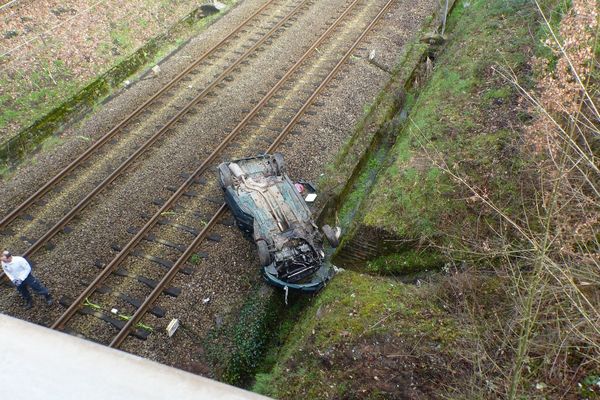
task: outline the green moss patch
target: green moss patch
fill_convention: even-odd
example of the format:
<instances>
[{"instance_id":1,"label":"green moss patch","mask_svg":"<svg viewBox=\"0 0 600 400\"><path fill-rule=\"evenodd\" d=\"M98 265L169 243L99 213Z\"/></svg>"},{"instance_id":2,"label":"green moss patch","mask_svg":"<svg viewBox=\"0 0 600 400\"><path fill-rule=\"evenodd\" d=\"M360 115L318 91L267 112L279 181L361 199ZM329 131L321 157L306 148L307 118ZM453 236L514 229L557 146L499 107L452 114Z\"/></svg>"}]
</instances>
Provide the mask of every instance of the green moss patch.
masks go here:
<instances>
[{"instance_id":1,"label":"green moss patch","mask_svg":"<svg viewBox=\"0 0 600 400\"><path fill-rule=\"evenodd\" d=\"M386 278L371 277L344 270L305 310L300 320L290 332L287 343L280 352L279 360L271 372L259 375L254 387L255 391L277 398L309 398L313 399L344 398L378 399L421 396L427 398L440 389L439 383L462 374L465 369L456 353L457 344L468 336L465 329L452 319L433 299L425 288L418 289Z\"/></svg>"},{"instance_id":2,"label":"green moss patch","mask_svg":"<svg viewBox=\"0 0 600 400\"><path fill-rule=\"evenodd\" d=\"M384 275L402 275L429 270L440 269L445 263L446 258L434 250L428 249L419 250L415 249L410 249L406 251L380 257L374 260L368 261L366 265L366 271L373 273Z\"/></svg>"}]
</instances>

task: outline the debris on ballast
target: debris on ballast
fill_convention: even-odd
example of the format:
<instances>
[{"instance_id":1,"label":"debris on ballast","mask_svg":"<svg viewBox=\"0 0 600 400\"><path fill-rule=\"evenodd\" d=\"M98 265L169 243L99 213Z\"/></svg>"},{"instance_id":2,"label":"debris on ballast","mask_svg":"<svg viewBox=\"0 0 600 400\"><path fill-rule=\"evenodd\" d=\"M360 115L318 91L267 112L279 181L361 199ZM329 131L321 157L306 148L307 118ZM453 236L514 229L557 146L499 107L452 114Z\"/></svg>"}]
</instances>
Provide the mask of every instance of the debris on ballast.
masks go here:
<instances>
[{"instance_id":1,"label":"debris on ballast","mask_svg":"<svg viewBox=\"0 0 600 400\"><path fill-rule=\"evenodd\" d=\"M166 331L169 337L172 337L175 332L176 332L180 325L180 321L177 319L172 319L166 328Z\"/></svg>"}]
</instances>

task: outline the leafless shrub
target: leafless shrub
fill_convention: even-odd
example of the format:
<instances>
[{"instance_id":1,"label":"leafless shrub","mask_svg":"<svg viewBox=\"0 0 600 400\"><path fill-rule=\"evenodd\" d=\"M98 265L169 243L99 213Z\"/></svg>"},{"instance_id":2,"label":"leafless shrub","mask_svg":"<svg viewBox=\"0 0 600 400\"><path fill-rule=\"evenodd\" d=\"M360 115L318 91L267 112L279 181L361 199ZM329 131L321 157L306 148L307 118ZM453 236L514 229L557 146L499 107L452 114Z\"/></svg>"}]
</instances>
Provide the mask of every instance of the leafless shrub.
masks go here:
<instances>
[{"instance_id":1,"label":"leafless shrub","mask_svg":"<svg viewBox=\"0 0 600 400\"><path fill-rule=\"evenodd\" d=\"M503 66L496 69L520 90L524 102L528 102L534 118L524 129L522 154L528 159L536 172L523 182L528 188L522 200L522 213L511 214L493 202L493 196L471 183L471 179L446 164L442 155L430 141L422 146L438 166L472 193L474 199L499 217L497 226L490 227L498 236L476 244L472 241L467 251L477 254L494 254L497 275L508 281L504 292L512 303L512 315L498 315L498 319L484 318L474 307L477 301L464 301L463 313L482 329L476 329L479 345L472 358L479 383L483 382L482 391L492 391L494 395L515 399L528 392L555 397L576 397L578 383L588 375L598 375L600 367L600 172L598 159L600 115L594 98L598 83L594 81L594 51L598 37L598 16L595 1L573 0L571 10L562 20L558 31L554 31L538 6L550 34L545 43L553 52L557 64L551 69L545 59L536 61L537 72L540 77L536 88L530 92L521 86L515 73ZM457 286L459 291L473 290L473 280Z\"/></svg>"}]
</instances>

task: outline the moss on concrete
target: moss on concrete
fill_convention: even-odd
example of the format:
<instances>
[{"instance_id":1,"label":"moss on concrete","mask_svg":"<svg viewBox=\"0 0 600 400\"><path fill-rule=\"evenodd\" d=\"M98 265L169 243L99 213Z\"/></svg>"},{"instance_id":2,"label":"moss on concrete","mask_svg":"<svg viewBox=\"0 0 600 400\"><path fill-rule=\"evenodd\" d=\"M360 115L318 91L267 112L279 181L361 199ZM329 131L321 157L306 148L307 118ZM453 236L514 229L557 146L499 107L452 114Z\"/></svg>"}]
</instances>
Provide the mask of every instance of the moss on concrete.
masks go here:
<instances>
[{"instance_id":1,"label":"moss on concrete","mask_svg":"<svg viewBox=\"0 0 600 400\"><path fill-rule=\"evenodd\" d=\"M434 250L430 249L425 249L421 250L415 249L410 249L405 251L379 257L366 263L366 271L372 273L383 275L392 275L392 276L409 274L421 271L435 270L440 269L445 264L446 258Z\"/></svg>"}]
</instances>

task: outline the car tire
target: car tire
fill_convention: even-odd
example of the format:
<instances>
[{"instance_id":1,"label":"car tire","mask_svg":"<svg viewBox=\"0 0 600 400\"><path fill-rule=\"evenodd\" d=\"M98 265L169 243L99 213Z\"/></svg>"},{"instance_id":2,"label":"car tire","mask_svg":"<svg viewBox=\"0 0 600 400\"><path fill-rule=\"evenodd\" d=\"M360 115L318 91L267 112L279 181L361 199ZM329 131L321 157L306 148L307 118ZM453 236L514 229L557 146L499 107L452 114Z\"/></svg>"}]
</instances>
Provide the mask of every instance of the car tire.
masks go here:
<instances>
[{"instance_id":1,"label":"car tire","mask_svg":"<svg viewBox=\"0 0 600 400\"><path fill-rule=\"evenodd\" d=\"M233 179L232 174L227 164L225 163L221 163L218 167L219 171L219 175L220 183L223 189L233 185Z\"/></svg>"},{"instance_id":2,"label":"car tire","mask_svg":"<svg viewBox=\"0 0 600 400\"><path fill-rule=\"evenodd\" d=\"M268 246L265 240L258 240L256 243L257 247L260 265L264 267L264 266L268 266L271 262L271 255L268 249Z\"/></svg>"},{"instance_id":3,"label":"car tire","mask_svg":"<svg viewBox=\"0 0 600 400\"><path fill-rule=\"evenodd\" d=\"M339 245L339 239L336 234L334 230L328 225L323 225L322 230L326 238L331 246L335 248Z\"/></svg>"},{"instance_id":4,"label":"car tire","mask_svg":"<svg viewBox=\"0 0 600 400\"><path fill-rule=\"evenodd\" d=\"M284 155L280 153L276 153L272 155L275 163L276 175L283 175L285 172L285 164L283 156Z\"/></svg>"}]
</instances>

